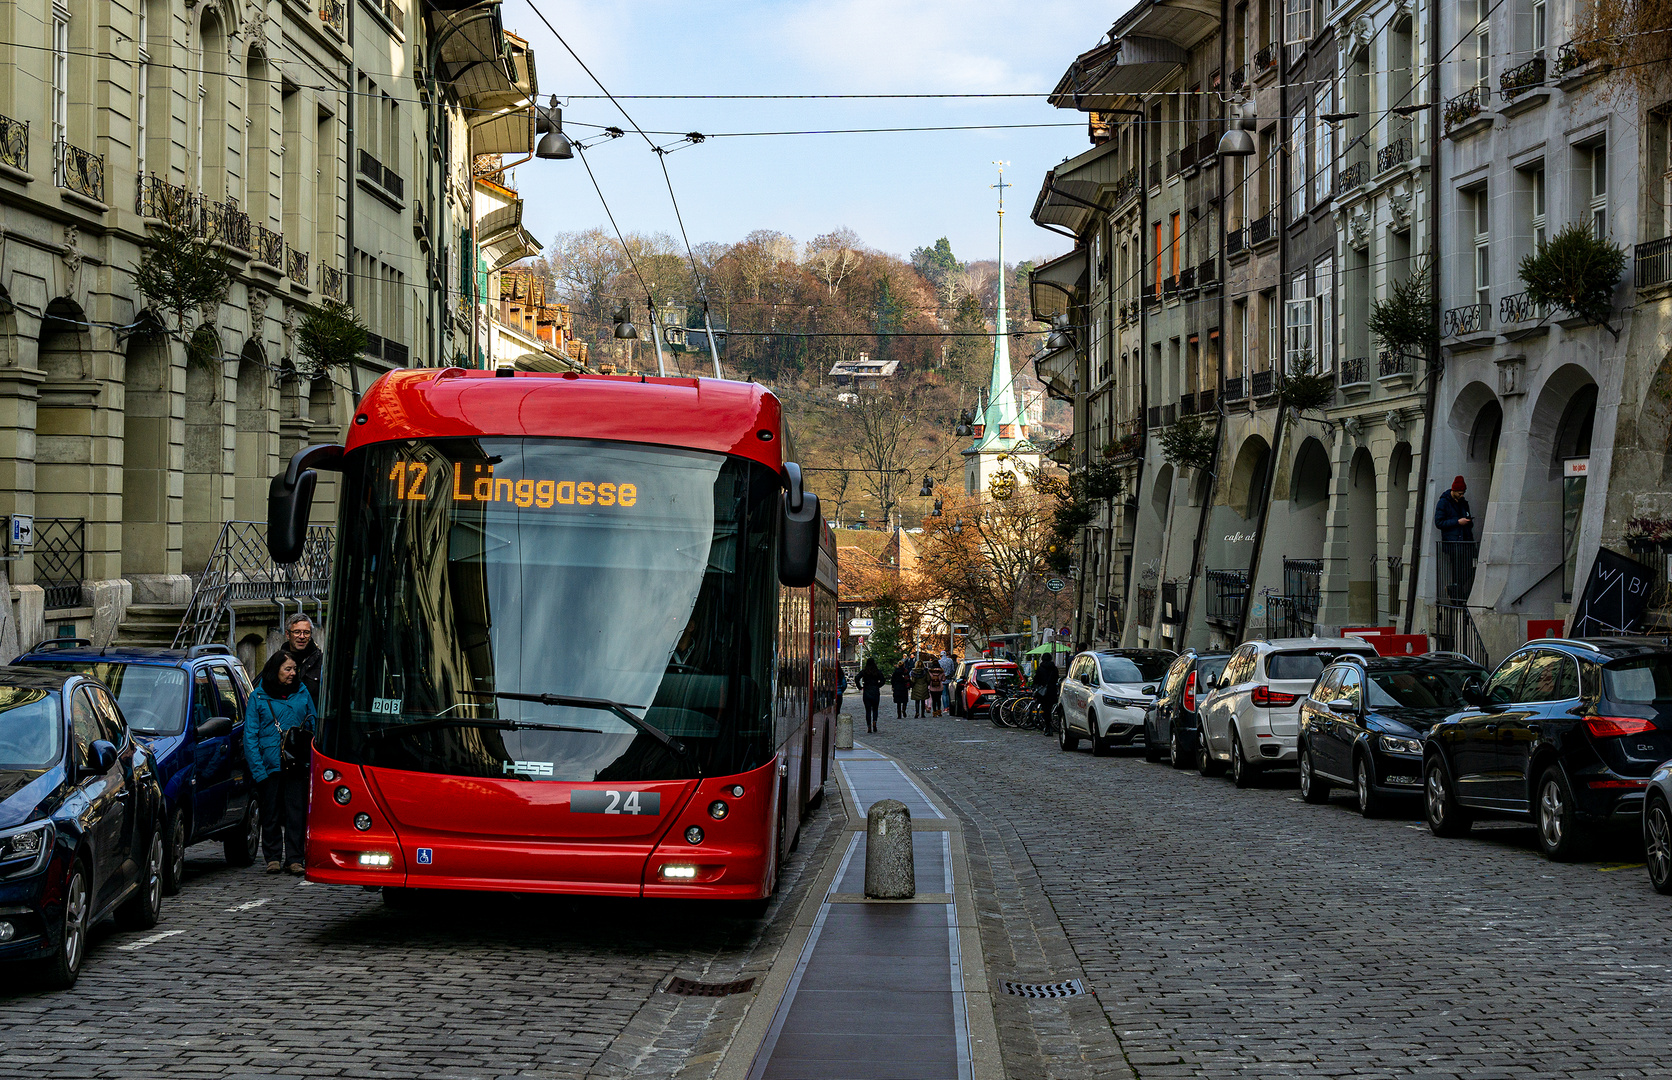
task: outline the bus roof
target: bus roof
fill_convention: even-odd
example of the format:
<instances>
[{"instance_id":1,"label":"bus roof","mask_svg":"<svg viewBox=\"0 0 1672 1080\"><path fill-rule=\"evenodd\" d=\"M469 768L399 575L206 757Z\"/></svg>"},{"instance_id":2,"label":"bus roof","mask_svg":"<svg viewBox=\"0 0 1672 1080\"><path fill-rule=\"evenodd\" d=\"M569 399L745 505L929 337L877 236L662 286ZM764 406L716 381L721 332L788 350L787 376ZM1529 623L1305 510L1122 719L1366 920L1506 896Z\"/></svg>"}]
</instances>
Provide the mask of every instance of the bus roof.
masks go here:
<instances>
[{"instance_id":1,"label":"bus roof","mask_svg":"<svg viewBox=\"0 0 1672 1080\"><path fill-rule=\"evenodd\" d=\"M603 439L714 451L743 456L780 470L787 447L778 398L760 384L710 379L567 373L518 372L508 377L492 371L447 369L401 369L381 376L361 399L346 444L349 451L374 442L430 437L535 436Z\"/></svg>"}]
</instances>

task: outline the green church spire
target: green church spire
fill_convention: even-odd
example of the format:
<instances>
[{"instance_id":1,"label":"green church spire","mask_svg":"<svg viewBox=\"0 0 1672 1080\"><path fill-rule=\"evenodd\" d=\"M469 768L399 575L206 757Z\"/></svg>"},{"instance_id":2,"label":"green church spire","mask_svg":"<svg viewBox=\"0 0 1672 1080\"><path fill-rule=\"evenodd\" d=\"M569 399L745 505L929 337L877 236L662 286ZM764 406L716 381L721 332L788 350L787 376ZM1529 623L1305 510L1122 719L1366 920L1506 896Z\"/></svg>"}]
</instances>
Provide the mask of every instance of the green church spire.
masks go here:
<instances>
[{"instance_id":1,"label":"green church spire","mask_svg":"<svg viewBox=\"0 0 1672 1080\"><path fill-rule=\"evenodd\" d=\"M998 288L993 365L986 407L982 415L983 431L973 448L975 452L1002 452L1027 446L1026 434L1016 401L1008 344L1005 279L1006 275L1003 245L1003 190L1011 186L1003 180L1003 163L999 161L999 181L993 187L999 191L998 226Z\"/></svg>"}]
</instances>

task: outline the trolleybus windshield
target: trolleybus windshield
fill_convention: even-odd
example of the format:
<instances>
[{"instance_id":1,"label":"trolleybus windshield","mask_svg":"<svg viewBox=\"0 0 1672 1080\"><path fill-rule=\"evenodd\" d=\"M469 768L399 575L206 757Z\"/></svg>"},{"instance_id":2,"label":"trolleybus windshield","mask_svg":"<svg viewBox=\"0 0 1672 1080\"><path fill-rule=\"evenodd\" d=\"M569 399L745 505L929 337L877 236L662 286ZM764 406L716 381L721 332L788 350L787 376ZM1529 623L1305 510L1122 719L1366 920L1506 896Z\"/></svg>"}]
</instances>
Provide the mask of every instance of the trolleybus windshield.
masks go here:
<instances>
[{"instance_id":1,"label":"trolleybus windshield","mask_svg":"<svg viewBox=\"0 0 1672 1080\"><path fill-rule=\"evenodd\" d=\"M339 760L408 770L534 781L654 780L737 773L762 765L771 757L770 676L777 598L775 547L778 477L763 465L717 454L582 440L478 437L385 443L359 449L345 463L345 508L320 745ZM588 700L564 705L541 697Z\"/></svg>"}]
</instances>

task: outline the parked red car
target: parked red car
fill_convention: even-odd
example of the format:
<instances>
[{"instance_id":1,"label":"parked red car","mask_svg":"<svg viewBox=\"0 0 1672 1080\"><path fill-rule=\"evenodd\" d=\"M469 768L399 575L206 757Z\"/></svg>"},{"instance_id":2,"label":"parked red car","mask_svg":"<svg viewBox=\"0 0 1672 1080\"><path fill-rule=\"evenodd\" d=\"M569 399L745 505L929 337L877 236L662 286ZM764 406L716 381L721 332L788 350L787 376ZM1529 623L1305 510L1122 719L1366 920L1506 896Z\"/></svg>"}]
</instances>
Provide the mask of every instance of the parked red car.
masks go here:
<instances>
[{"instance_id":1,"label":"parked red car","mask_svg":"<svg viewBox=\"0 0 1672 1080\"><path fill-rule=\"evenodd\" d=\"M952 690L952 709L955 714L967 718L986 717L997 690L1002 686L1026 685L1018 665L1010 661L966 660L961 663L955 672Z\"/></svg>"}]
</instances>

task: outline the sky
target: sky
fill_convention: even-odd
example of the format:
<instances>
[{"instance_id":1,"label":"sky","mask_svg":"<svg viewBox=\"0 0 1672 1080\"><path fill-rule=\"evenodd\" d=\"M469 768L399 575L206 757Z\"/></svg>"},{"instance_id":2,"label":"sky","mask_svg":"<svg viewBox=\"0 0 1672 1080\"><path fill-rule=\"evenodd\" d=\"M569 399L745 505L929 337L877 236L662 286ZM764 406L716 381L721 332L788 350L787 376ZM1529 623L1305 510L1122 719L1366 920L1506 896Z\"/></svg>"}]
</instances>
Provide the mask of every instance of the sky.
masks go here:
<instances>
[{"instance_id":1,"label":"sky","mask_svg":"<svg viewBox=\"0 0 1672 1080\"><path fill-rule=\"evenodd\" d=\"M1075 56L1100 41L1126 3L1102 5L1053 0L837 0L676 4L659 0L505 0L504 25L532 44L541 99L557 94L571 138L596 135L600 126L618 125L629 133L585 151L607 203L622 231L680 233L656 156L609 101L590 97L600 91L540 19L542 13L645 131L726 132L950 125L1063 124L1036 129L716 138L666 154L665 159L690 242L736 242L755 229L776 229L802 242L846 225L870 247L901 256L946 235L961 261L992 259L996 252L997 160L1007 161L1005 261L1045 258L1069 250L1069 240L1035 226L1028 217L1047 169L1088 148L1084 114L1053 109L1043 99ZM514 170L524 206L524 226L544 242L557 233L609 225L579 156L569 161L530 161ZM1027 93L1028 98L806 101L630 100L621 95L783 94L791 93ZM678 141L678 135L650 135L658 143Z\"/></svg>"}]
</instances>

